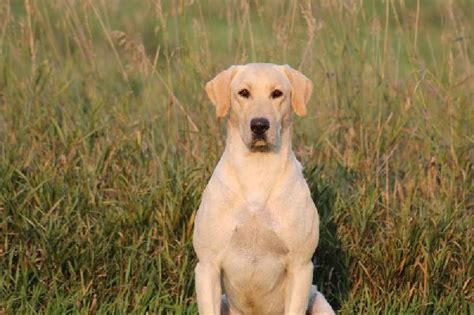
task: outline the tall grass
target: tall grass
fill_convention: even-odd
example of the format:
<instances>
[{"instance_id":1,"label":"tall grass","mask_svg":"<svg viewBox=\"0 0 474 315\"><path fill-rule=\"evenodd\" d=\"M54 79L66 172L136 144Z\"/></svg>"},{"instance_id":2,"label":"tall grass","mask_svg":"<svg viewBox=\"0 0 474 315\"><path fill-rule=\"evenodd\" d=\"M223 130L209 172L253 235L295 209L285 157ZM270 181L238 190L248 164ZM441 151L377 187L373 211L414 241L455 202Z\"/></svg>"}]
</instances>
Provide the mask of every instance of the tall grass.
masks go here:
<instances>
[{"instance_id":1,"label":"tall grass","mask_svg":"<svg viewBox=\"0 0 474 315\"><path fill-rule=\"evenodd\" d=\"M224 123L216 119L203 91L203 83L230 64L260 61L289 64L301 70L316 83L307 118L295 119L294 149L302 163L322 219L320 245L315 256L315 284L342 313L382 314L468 314L473 312L473 232L474 94L472 1L390 1L266 1L54 0L3 0L0 5L0 313L196 313L193 283L194 255L191 244L193 221L201 193L224 146Z\"/></svg>"}]
</instances>

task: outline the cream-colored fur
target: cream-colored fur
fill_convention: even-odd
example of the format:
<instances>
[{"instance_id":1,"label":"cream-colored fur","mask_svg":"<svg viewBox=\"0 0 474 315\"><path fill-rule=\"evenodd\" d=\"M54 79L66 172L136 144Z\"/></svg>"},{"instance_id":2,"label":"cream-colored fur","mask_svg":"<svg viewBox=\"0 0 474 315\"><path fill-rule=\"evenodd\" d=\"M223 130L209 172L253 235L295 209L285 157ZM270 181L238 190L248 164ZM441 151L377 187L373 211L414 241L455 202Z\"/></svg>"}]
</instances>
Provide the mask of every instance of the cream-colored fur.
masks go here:
<instances>
[{"instance_id":1,"label":"cream-colored fur","mask_svg":"<svg viewBox=\"0 0 474 315\"><path fill-rule=\"evenodd\" d=\"M228 115L226 148L203 194L201 204L196 217L193 242L199 261L195 270L197 299L200 314L305 314L334 314L331 307L311 283L313 271L311 258L319 239L319 217L302 173L302 168L291 149L291 122L292 110L299 115L304 115L312 90L312 82L301 73L289 67L270 64L249 64L231 67L220 73L206 85L207 94L216 108L216 114L221 117ZM263 140L256 139L250 127L253 118L266 118L270 124ZM275 89L283 93L273 98Z\"/></svg>"}]
</instances>

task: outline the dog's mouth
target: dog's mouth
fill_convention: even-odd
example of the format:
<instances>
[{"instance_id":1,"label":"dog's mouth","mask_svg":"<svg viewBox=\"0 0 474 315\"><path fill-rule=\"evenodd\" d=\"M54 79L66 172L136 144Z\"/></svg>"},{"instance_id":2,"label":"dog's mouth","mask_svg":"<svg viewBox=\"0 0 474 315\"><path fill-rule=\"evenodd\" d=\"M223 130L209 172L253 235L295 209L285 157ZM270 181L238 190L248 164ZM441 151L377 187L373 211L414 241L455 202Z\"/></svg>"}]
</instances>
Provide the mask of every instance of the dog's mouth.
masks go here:
<instances>
[{"instance_id":1,"label":"dog's mouth","mask_svg":"<svg viewBox=\"0 0 474 315\"><path fill-rule=\"evenodd\" d=\"M272 147L272 146L267 140L266 136L264 135L253 135L253 138L250 146L250 150L253 152L266 152L271 151Z\"/></svg>"}]
</instances>

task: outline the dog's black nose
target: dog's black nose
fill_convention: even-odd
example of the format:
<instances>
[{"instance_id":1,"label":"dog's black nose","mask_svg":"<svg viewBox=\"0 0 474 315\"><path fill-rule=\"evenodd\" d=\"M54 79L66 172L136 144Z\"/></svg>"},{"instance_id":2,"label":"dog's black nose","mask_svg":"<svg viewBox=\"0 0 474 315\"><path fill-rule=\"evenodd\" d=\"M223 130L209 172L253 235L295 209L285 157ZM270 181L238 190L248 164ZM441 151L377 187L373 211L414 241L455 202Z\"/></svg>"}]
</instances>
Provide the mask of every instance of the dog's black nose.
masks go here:
<instances>
[{"instance_id":1,"label":"dog's black nose","mask_svg":"<svg viewBox=\"0 0 474 315\"><path fill-rule=\"evenodd\" d=\"M253 118L250 123L250 127L252 131L253 132L258 135L261 135L265 133L269 128L270 124L267 118Z\"/></svg>"}]
</instances>

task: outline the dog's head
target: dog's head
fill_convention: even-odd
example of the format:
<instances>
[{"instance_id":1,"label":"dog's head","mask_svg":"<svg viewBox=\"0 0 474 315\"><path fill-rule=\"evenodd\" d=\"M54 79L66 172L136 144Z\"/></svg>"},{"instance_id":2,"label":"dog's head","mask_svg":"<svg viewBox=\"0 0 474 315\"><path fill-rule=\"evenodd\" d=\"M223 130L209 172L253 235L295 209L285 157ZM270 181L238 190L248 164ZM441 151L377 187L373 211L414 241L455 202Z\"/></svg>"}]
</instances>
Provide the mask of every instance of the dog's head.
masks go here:
<instances>
[{"instance_id":1,"label":"dog's head","mask_svg":"<svg viewBox=\"0 0 474 315\"><path fill-rule=\"evenodd\" d=\"M281 66L272 64L257 63L252 64L232 66L218 74L215 78L206 84L206 91L211 101L216 107L216 113L218 117L224 117L230 112L231 123L239 129L240 136L249 150L264 152L269 151L280 143L282 126L289 125L291 118L291 107L297 115L302 116L306 115L306 107L312 92L312 82L301 73L286 65Z\"/></svg>"}]
</instances>

